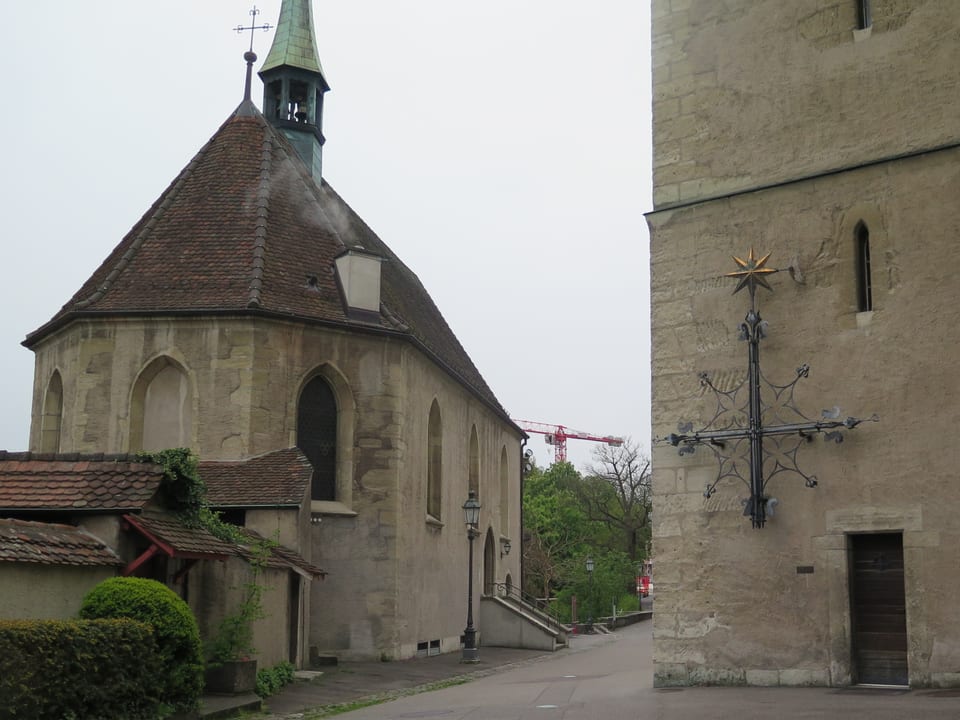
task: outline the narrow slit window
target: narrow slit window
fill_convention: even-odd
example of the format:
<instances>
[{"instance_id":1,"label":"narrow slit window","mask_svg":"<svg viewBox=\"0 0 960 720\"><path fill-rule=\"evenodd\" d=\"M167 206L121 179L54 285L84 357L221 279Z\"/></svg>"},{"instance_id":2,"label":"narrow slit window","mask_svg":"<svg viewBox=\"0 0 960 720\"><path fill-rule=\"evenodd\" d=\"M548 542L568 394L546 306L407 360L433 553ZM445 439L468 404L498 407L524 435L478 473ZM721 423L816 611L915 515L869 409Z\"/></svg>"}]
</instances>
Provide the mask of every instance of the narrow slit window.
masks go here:
<instances>
[{"instance_id":1,"label":"narrow slit window","mask_svg":"<svg viewBox=\"0 0 960 720\"><path fill-rule=\"evenodd\" d=\"M872 297L872 288L869 231L864 223L859 223L856 228L855 235L857 286L857 302L858 312L864 312L873 310Z\"/></svg>"},{"instance_id":2,"label":"narrow slit window","mask_svg":"<svg viewBox=\"0 0 960 720\"><path fill-rule=\"evenodd\" d=\"M441 521L442 483L442 425L439 407L435 399L431 407L428 424L427 469L427 514L437 521Z\"/></svg>"},{"instance_id":3,"label":"narrow slit window","mask_svg":"<svg viewBox=\"0 0 960 720\"><path fill-rule=\"evenodd\" d=\"M872 22L871 5L871 0L858 0L857 5L857 13L858 29L865 29L871 26Z\"/></svg>"}]
</instances>

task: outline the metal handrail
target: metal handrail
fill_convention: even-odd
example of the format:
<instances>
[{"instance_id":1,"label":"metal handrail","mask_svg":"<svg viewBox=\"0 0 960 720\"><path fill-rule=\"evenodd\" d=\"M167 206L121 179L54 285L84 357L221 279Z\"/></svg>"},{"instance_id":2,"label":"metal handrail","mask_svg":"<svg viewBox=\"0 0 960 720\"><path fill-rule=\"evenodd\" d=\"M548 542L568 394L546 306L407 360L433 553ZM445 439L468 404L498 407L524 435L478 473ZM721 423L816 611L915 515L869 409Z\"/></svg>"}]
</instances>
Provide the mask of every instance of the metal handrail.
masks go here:
<instances>
[{"instance_id":1,"label":"metal handrail","mask_svg":"<svg viewBox=\"0 0 960 720\"><path fill-rule=\"evenodd\" d=\"M568 629L560 620L557 614L549 610L547 604L541 599L524 592L512 584L500 583L494 583L490 585L499 597L518 602L538 616L547 621L549 625L559 632L567 631Z\"/></svg>"}]
</instances>

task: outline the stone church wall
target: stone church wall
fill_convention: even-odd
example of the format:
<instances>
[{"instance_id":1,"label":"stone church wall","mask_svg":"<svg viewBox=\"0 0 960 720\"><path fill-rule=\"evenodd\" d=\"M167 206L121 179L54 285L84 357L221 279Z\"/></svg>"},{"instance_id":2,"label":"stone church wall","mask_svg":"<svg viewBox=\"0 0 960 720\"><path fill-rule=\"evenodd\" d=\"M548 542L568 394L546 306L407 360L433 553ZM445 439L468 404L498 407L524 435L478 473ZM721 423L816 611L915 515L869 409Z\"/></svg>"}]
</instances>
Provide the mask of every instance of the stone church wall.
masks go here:
<instances>
[{"instance_id":1,"label":"stone church wall","mask_svg":"<svg viewBox=\"0 0 960 720\"><path fill-rule=\"evenodd\" d=\"M658 206L694 200L858 164L901 153L955 142L960 100L957 90L957 9L953 0L873 0L873 28L856 33L857 0L730 0L653 0L654 203Z\"/></svg>"},{"instance_id":2,"label":"stone church wall","mask_svg":"<svg viewBox=\"0 0 960 720\"><path fill-rule=\"evenodd\" d=\"M35 411L30 443L39 443L44 388L55 369L63 376L63 452L125 452L136 449L138 377L164 357L185 372L191 423L190 445L203 460L236 460L295 445L297 404L301 387L319 371L336 390L341 421L336 502L313 502L310 510L280 527L280 536L329 573L326 581L313 583L304 599L310 610L309 648L346 659L413 656L419 642L440 639L444 650L456 649L465 620L467 542L461 507L466 498L471 429L476 424L480 446L481 530L493 529L494 580L503 581L508 569L519 583L519 553L499 559L499 537L510 537L519 548L519 439L494 413L406 341L299 324L261 320L159 319L100 322L78 321L36 347ZM443 526L428 523L425 516L427 421L435 398L443 417ZM500 461L505 449L514 528L504 528L500 512ZM474 545L478 577L482 577L483 536Z\"/></svg>"},{"instance_id":3,"label":"stone church wall","mask_svg":"<svg viewBox=\"0 0 960 720\"><path fill-rule=\"evenodd\" d=\"M736 335L750 302L746 291L731 296L736 281L719 276L735 269L731 255L744 256L751 246L771 254L770 267L795 269L767 277L775 291L757 290L759 310L770 327L761 347L761 370L769 381L786 385L802 362L811 364L810 377L799 382L795 404L814 420L823 408L841 407L843 416L881 417L850 432L841 446L818 438L798 449L798 464L820 480L811 490L798 475L782 474L769 479L768 493L780 500L774 517L759 531L741 513L746 487L734 479L722 481L712 499L704 500L703 488L717 477L717 465L708 448L682 458L673 447L658 444L654 453L654 551L656 566L655 669L657 684L719 683L845 685L852 680L847 534L865 532L903 532L910 685L955 685L959 682L960 631L950 615L960 586L955 557L960 492L951 445L935 428L952 428L960 413L951 390L956 384L956 362L951 350L960 343L956 242L960 229L955 203L960 194L960 150L950 150L648 216L652 234L654 433L665 437L683 419L703 428L717 409L712 391L700 389L696 373L706 370L722 389L731 389L746 373L747 347ZM874 311L857 313L853 229L863 220L870 228Z\"/></svg>"},{"instance_id":4,"label":"stone church wall","mask_svg":"<svg viewBox=\"0 0 960 720\"><path fill-rule=\"evenodd\" d=\"M402 441L407 451L401 472L401 492L397 536L400 549L398 615L404 620L397 638L401 658L415 654L418 643L440 640L444 652L458 649L460 635L465 627L469 545L462 507L469 493L470 438L475 426L479 443L479 466L480 536L473 541L474 565L474 624L478 624L479 596L484 590L484 576L502 583L509 572L519 585L519 551L501 557L499 539L506 536L519 549L519 439L491 411L429 362L422 354L411 348L405 355L403 367L409 416L419 416L421 421L405 423ZM434 398L439 404L443 429L442 513L439 524L427 518L427 421ZM501 515L500 462L506 448L508 488L513 512L505 526ZM488 529L493 539L494 551L483 558Z\"/></svg>"},{"instance_id":5,"label":"stone church wall","mask_svg":"<svg viewBox=\"0 0 960 720\"><path fill-rule=\"evenodd\" d=\"M908 678L912 686L960 685L960 634L949 615L960 584L955 568L956 512L960 504L950 443L932 428L951 428L960 413L951 394L956 374L952 350L959 342L955 239L960 236L957 114L958 16L950 0L872 2L872 27L858 31L855 0L735 0L653 0L654 211L647 216L651 233L653 428L661 438L689 419L699 429L714 417L718 401L696 378L704 370L722 390L730 390L746 375L747 347L736 335L750 302L746 292L732 297L735 281L721 276L736 269L730 257L771 252L770 266L790 271L768 277L775 292L758 289L758 307L770 330L761 344L761 370L770 382L788 384L801 363L810 363L810 375L797 385L795 404L812 419L836 405L847 415L882 418L848 433L842 446L817 439L798 448L797 463L820 484L810 490L800 476L783 473L768 480L767 493L780 501L765 529L753 530L741 507L749 490L735 478L722 481L709 501L702 494L719 469L707 447L686 458L662 443L654 446L654 544L657 602L654 624L655 684L744 683L759 685L845 685L856 681L852 645L850 571L852 539L858 533L896 533L903 538ZM869 230L873 309L858 313L855 237L860 222Z\"/></svg>"}]
</instances>

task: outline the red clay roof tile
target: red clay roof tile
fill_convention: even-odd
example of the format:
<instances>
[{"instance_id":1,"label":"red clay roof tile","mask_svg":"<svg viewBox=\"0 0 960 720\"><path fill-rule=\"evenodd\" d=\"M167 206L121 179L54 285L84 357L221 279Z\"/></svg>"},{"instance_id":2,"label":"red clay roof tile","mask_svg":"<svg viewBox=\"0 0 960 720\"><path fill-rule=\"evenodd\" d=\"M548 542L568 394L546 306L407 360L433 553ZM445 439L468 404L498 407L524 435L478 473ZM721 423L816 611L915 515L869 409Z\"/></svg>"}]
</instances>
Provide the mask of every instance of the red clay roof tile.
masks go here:
<instances>
[{"instance_id":1,"label":"red clay roof tile","mask_svg":"<svg viewBox=\"0 0 960 720\"><path fill-rule=\"evenodd\" d=\"M14 511L72 509L140 509L153 497L159 487L163 472L162 466L137 461L135 457L124 455L110 456L96 455L97 460L82 459L76 454L59 456L45 455L36 460L32 453L10 453L0 450L0 510Z\"/></svg>"},{"instance_id":2,"label":"red clay roof tile","mask_svg":"<svg viewBox=\"0 0 960 720\"><path fill-rule=\"evenodd\" d=\"M208 503L214 507L259 507L298 506L305 500L313 470L308 460L298 448L290 448L268 453L241 462L200 462L199 473L206 486Z\"/></svg>"},{"instance_id":3,"label":"red clay roof tile","mask_svg":"<svg viewBox=\"0 0 960 720\"><path fill-rule=\"evenodd\" d=\"M122 564L118 556L101 541L79 528L67 525L26 521L11 519L0 519L0 562L20 562L61 565L118 566Z\"/></svg>"},{"instance_id":4,"label":"red clay roof tile","mask_svg":"<svg viewBox=\"0 0 960 720\"><path fill-rule=\"evenodd\" d=\"M242 555L240 548L236 545L222 541L203 528L192 528L185 525L173 515L152 513L137 515L124 515L125 519L139 530L161 541L178 552L194 556L208 556L213 558Z\"/></svg>"}]
</instances>

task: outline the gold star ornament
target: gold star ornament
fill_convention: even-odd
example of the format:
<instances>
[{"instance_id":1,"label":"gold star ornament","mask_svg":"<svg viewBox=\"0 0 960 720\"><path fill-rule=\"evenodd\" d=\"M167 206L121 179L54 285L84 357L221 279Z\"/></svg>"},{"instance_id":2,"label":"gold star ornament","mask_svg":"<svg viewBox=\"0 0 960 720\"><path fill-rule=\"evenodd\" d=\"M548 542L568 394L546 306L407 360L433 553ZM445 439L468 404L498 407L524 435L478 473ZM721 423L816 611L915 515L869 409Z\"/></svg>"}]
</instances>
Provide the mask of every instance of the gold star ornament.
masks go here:
<instances>
[{"instance_id":1,"label":"gold star ornament","mask_svg":"<svg viewBox=\"0 0 960 720\"><path fill-rule=\"evenodd\" d=\"M752 247L746 260L734 256L733 259L739 267L737 271L724 274L728 277L739 278L739 282L733 294L737 293L745 287L749 287L751 297L753 297L757 284L771 291L772 289L765 279L765 275L778 272L778 269L766 267L770 252L761 258L757 258Z\"/></svg>"}]
</instances>

